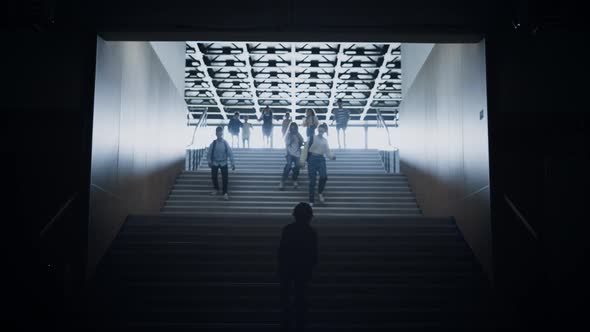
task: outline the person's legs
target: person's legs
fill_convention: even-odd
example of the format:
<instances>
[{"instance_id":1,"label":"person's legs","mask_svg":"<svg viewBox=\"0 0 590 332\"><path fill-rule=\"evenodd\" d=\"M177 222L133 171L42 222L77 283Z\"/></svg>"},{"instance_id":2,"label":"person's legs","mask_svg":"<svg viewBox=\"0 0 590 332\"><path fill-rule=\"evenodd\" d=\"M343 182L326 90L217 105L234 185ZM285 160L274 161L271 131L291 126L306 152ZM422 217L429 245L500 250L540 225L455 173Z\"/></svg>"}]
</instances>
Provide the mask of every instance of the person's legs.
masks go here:
<instances>
[{"instance_id":1,"label":"person's legs","mask_svg":"<svg viewBox=\"0 0 590 332\"><path fill-rule=\"evenodd\" d=\"M265 148L268 148L270 145L270 137L268 131L268 129L264 129L265 133Z\"/></svg>"},{"instance_id":2,"label":"person's legs","mask_svg":"<svg viewBox=\"0 0 590 332\"><path fill-rule=\"evenodd\" d=\"M341 128L337 126L337 133L338 147L341 148L341 144L340 137Z\"/></svg>"},{"instance_id":3,"label":"person's legs","mask_svg":"<svg viewBox=\"0 0 590 332\"><path fill-rule=\"evenodd\" d=\"M218 178L218 170L219 166L212 165L211 169L212 183L215 190L219 191Z\"/></svg>"},{"instance_id":4,"label":"person's legs","mask_svg":"<svg viewBox=\"0 0 590 332\"><path fill-rule=\"evenodd\" d=\"M296 279L294 282L295 307L296 317L295 325L296 327L296 331L304 331L306 323L306 318L307 314L308 306L306 295L307 291L307 285L305 281Z\"/></svg>"},{"instance_id":5,"label":"person's legs","mask_svg":"<svg viewBox=\"0 0 590 332\"><path fill-rule=\"evenodd\" d=\"M298 158L294 156L290 156L291 158L290 162L293 163L293 168L292 179L295 183L297 181L298 177L300 171L299 158Z\"/></svg>"},{"instance_id":6,"label":"person's legs","mask_svg":"<svg viewBox=\"0 0 590 332\"><path fill-rule=\"evenodd\" d=\"M327 171L325 158L321 157L318 162L318 169L320 178L319 179L319 184L318 193L322 195L328 178L327 177Z\"/></svg>"},{"instance_id":7,"label":"person's legs","mask_svg":"<svg viewBox=\"0 0 590 332\"><path fill-rule=\"evenodd\" d=\"M273 129L274 128L270 127L269 132L270 144L270 148L273 148Z\"/></svg>"},{"instance_id":8,"label":"person's legs","mask_svg":"<svg viewBox=\"0 0 590 332\"><path fill-rule=\"evenodd\" d=\"M310 157L308 160L308 167L309 189L309 200L310 204L315 202L315 192L316 178L316 174L318 166L317 165L317 161L314 157Z\"/></svg>"},{"instance_id":9,"label":"person's legs","mask_svg":"<svg viewBox=\"0 0 590 332\"><path fill-rule=\"evenodd\" d=\"M289 154L287 154L286 159L286 165L284 166L281 182L285 182L286 178L287 180L288 175L291 170L291 155Z\"/></svg>"},{"instance_id":10,"label":"person's legs","mask_svg":"<svg viewBox=\"0 0 590 332\"><path fill-rule=\"evenodd\" d=\"M290 301L289 296L291 284L291 280L285 278L281 278L280 283L280 292L281 314L281 331L288 331L289 323L289 316L290 312L289 307L289 303Z\"/></svg>"},{"instance_id":11,"label":"person's legs","mask_svg":"<svg viewBox=\"0 0 590 332\"><path fill-rule=\"evenodd\" d=\"M219 167L221 168L222 180L222 194L227 194L228 186L228 165L224 165L223 167Z\"/></svg>"},{"instance_id":12,"label":"person's legs","mask_svg":"<svg viewBox=\"0 0 590 332\"><path fill-rule=\"evenodd\" d=\"M345 150L346 148L346 127L344 127L342 128L343 140L343 146Z\"/></svg>"}]
</instances>

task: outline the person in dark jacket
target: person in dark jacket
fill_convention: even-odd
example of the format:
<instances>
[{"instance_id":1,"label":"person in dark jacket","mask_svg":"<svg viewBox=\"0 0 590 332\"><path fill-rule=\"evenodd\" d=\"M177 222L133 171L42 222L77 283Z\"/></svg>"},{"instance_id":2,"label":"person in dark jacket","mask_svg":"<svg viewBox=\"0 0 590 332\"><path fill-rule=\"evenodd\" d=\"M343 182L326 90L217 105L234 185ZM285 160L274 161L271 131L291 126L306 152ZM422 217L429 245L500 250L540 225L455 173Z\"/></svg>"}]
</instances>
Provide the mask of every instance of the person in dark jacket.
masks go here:
<instances>
[{"instance_id":1,"label":"person in dark jacket","mask_svg":"<svg viewBox=\"0 0 590 332\"><path fill-rule=\"evenodd\" d=\"M232 137L232 147L234 147L234 138L237 142L237 146L239 149L239 138L240 130L243 126L243 124L240 120L239 118L240 116L239 112L234 112L234 117L230 119L228 126L228 129Z\"/></svg>"},{"instance_id":2,"label":"person in dark jacket","mask_svg":"<svg viewBox=\"0 0 590 332\"><path fill-rule=\"evenodd\" d=\"M305 327L307 308L307 299L306 292L308 283L311 279L312 273L318 262L318 241L316 231L309 225L313 217L313 209L308 203L300 202L295 207L292 214L295 218L295 222L285 226L282 231L282 235L278 252L278 271L280 279L280 294L282 310L281 327L283 331L288 331L289 327L290 295L294 293L295 315L296 316L295 325L297 331L303 331Z\"/></svg>"}]
</instances>

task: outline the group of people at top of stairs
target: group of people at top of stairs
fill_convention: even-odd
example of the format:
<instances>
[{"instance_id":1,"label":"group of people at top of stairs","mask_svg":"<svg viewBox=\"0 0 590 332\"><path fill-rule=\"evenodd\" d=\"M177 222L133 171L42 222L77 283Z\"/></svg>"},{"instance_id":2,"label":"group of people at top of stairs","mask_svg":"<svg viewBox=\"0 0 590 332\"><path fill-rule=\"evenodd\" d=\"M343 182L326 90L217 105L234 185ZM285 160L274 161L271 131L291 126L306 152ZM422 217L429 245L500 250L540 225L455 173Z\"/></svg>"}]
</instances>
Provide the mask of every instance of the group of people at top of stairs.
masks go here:
<instances>
[{"instance_id":1,"label":"group of people at top of stairs","mask_svg":"<svg viewBox=\"0 0 590 332\"><path fill-rule=\"evenodd\" d=\"M279 185L279 190L284 190L286 180L291 172L294 190L299 186L297 181L300 169L307 162L309 182L309 203L313 206L315 202L316 179L319 172L318 196L321 203L325 203L324 191L327 179L326 157L335 160L335 156L331 151L327 140L324 136L328 131L328 125L324 123L320 124L318 118L312 109L308 109L302 125L306 127L306 141L299 132L299 127L296 122L292 121L287 113L284 120L282 129L286 152L286 161ZM207 157L208 165L211 169L212 182L214 189L211 194L216 195L222 194L225 200L229 200L228 189L228 163L235 171L235 163L232 149L223 138L223 127L216 127L216 138L209 147ZM246 121L242 124L239 120L239 113L235 114L228 127L232 136L232 144L235 136L239 136L239 128L245 129L242 136L244 142L249 141L252 125ZM272 111L267 107L263 112L259 120L263 121L262 128L265 142L272 146ZM340 99L337 103L339 111L345 112L345 116L335 112L338 133L342 131L345 141L345 132L349 116L348 111L342 110ZM222 192L219 191L218 174L221 169L222 179ZM318 134L314 133L318 129Z\"/></svg>"},{"instance_id":2,"label":"group of people at top of stairs","mask_svg":"<svg viewBox=\"0 0 590 332\"><path fill-rule=\"evenodd\" d=\"M239 112L235 112L228 124L228 130L231 135L231 146L240 148L240 130L242 133L242 148L250 148L250 137L253 130L253 125L249 121L249 116L244 116L244 122L241 121ZM342 107L342 100L338 99L336 103L338 107L333 110L331 115L332 121L331 125L336 124L338 143L338 148L346 148L346 130L350 116L350 111ZM266 106L257 120L262 122L262 126L263 146L273 148L273 136L274 118L273 113L270 107ZM306 128L308 138L312 135L319 126L319 120L313 109L307 109L301 125ZM291 123L295 122L288 111L283 118L281 131L284 138L289 128Z\"/></svg>"}]
</instances>

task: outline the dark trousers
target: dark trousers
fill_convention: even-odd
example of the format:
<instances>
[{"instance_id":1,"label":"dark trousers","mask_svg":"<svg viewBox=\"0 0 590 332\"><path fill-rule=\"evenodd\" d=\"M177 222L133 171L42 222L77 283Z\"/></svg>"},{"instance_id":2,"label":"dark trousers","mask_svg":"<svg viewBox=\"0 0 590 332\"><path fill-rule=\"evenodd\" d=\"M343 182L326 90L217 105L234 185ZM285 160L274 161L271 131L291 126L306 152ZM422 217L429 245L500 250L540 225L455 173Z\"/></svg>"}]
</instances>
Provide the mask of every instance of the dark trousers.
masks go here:
<instances>
[{"instance_id":1,"label":"dark trousers","mask_svg":"<svg viewBox=\"0 0 590 332\"><path fill-rule=\"evenodd\" d=\"M293 174L292 177L293 181L296 181L298 177L300 169L299 162L299 158L288 154L286 155L287 162L284 168L282 178L283 183L287 178L290 171L293 170Z\"/></svg>"},{"instance_id":2,"label":"dark trousers","mask_svg":"<svg viewBox=\"0 0 590 332\"><path fill-rule=\"evenodd\" d=\"M212 182L215 190L219 190L218 179L218 170L221 169L222 179L222 193L225 194L227 193L228 181L228 167L227 165L223 166L219 166L213 165L211 168Z\"/></svg>"},{"instance_id":3,"label":"dark trousers","mask_svg":"<svg viewBox=\"0 0 590 332\"><path fill-rule=\"evenodd\" d=\"M307 298L307 280L295 278L281 278L280 288L281 286L280 294L282 311L281 320L281 331L288 331L290 318L292 314L292 307L290 297L294 294L295 323L296 331L303 331L305 327L308 307Z\"/></svg>"},{"instance_id":4,"label":"dark trousers","mask_svg":"<svg viewBox=\"0 0 590 332\"><path fill-rule=\"evenodd\" d=\"M324 156L316 155L310 155L308 159L308 166L309 188L309 202L314 204L315 200L315 194L316 178L318 171L320 176L319 181L319 185L318 192L319 194L323 193L327 180L327 176L326 161Z\"/></svg>"},{"instance_id":5,"label":"dark trousers","mask_svg":"<svg viewBox=\"0 0 590 332\"><path fill-rule=\"evenodd\" d=\"M310 126L312 127L307 127L306 132L306 134L308 138L315 135L315 131L316 127L314 126Z\"/></svg>"}]
</instances>

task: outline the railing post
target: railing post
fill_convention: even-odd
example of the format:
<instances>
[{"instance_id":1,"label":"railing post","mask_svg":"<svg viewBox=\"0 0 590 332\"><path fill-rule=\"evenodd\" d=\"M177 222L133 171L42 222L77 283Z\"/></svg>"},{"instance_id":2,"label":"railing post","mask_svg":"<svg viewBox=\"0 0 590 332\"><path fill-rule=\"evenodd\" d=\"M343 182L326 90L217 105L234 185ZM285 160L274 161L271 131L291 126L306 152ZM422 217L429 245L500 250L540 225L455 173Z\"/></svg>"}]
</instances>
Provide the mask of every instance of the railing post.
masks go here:
<instances>
[{"instance_id":1,"label":"railing post","mask_svg":"<svg viewBox=\"0 0 590 332\"><path fill-rule=\"evenodd\" d=\"M368 149L368 126L366 121L365 119L365 124L364 128L365 134L365 149Z\"/></svg>"}]
</instances>

